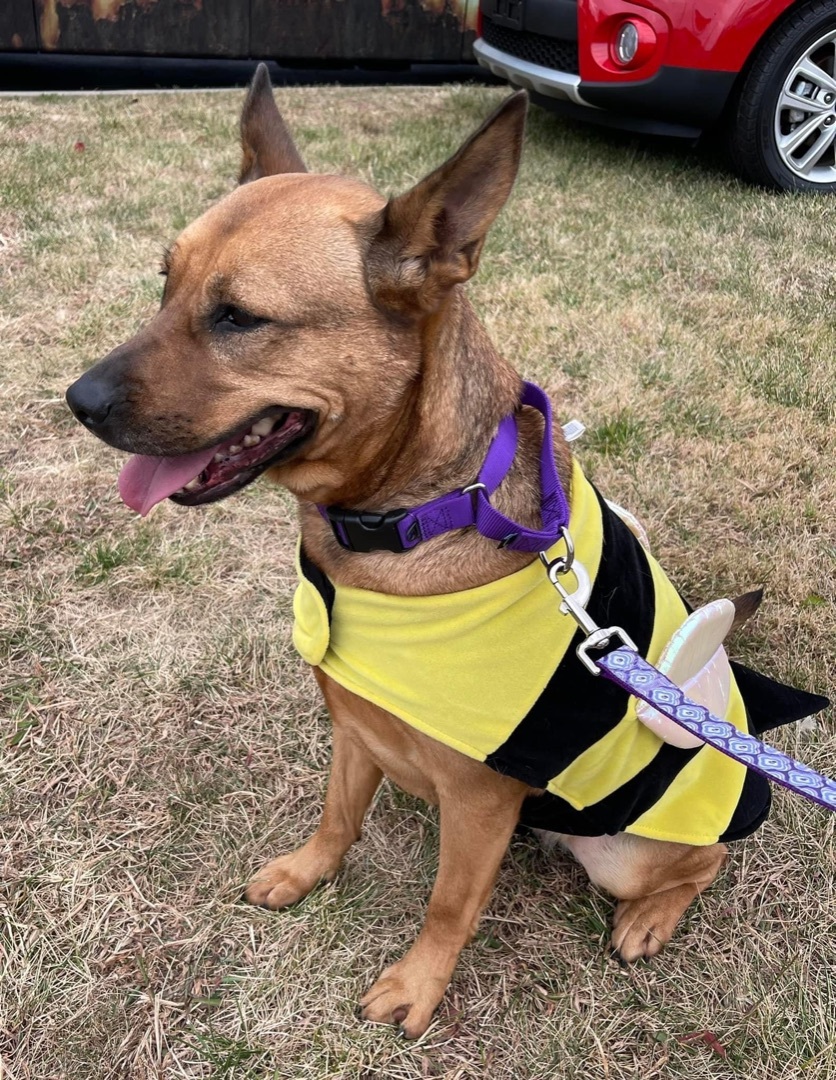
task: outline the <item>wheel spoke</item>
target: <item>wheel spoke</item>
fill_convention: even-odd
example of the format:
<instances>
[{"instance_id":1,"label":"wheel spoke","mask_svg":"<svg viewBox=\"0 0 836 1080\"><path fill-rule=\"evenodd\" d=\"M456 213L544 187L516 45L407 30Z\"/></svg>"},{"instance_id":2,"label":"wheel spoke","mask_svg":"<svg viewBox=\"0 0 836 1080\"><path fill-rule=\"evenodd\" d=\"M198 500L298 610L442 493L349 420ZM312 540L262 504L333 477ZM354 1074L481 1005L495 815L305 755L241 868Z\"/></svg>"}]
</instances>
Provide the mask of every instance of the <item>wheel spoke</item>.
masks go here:
<instances>
[{"instance_id":1,"label":"wheel spoke","mask_svg":"<svg viewBox=\"0 0 836 1080\"><path fill-rule=\"evenodd\" d=\"M799 75L818 86L820 89L836 93L836 80L811 60L808 54L798 65L793 72L793 78Z\"/></svg>"},{"instance_id":2,"label":"wheel spoke","mask_svg":"<svg viewBox=\"0 0 836 1080\"><path fill-rule=\"evenodd\" d=\"M809 113L821 113L829 111L833 106L824 103L820 100L816 98L808 98L798 94L789 89L785 89L783 92L779 102L779 108L796 109Z\"/></svg>"},{"instance_id":3,"label":"wheel spoke","mask_svg":"<svg viewBox=\"0 0 836 1080\"><path fill-rule=\"evenodd\" d=\"M779 148L785 156L789 156L814 132L823 125L823 119L819 114L814 114L792 131L779 139Z\"/></svg>"},{"instance_id":4,"label":"wheel spoke","mask_svg":"<svg viewBox=\"0 0 836 1080\"><path fill-rule=\"evenodd\" d=\"M824 129L817 140L801 158L795 160L795 167L800 172L806 174L817 164L836 138L836 123Z\"/></svg>"}]
</instances>

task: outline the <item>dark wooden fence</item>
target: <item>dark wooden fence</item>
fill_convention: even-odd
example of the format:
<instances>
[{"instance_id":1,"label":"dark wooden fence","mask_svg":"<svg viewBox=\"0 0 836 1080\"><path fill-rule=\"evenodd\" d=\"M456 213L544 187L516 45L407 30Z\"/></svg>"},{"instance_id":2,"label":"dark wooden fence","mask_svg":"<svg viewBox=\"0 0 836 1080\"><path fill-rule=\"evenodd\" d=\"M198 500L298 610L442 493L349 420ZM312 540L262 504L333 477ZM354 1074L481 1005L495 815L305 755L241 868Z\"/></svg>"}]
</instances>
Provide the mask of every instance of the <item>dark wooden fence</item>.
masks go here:
<instances>
[{"instance_id":1,"label":"dark wooden fence","mask_svg":"<svg viewBox=\"0 0 836 1080\"><path fill-rule=\"evenodd\" d=\"M478 0L0 0L0 50L69 53L239 58L248 57L300 62L323 63L337 61L455 63L471 59Z\"/></svg>"}]
</instances>

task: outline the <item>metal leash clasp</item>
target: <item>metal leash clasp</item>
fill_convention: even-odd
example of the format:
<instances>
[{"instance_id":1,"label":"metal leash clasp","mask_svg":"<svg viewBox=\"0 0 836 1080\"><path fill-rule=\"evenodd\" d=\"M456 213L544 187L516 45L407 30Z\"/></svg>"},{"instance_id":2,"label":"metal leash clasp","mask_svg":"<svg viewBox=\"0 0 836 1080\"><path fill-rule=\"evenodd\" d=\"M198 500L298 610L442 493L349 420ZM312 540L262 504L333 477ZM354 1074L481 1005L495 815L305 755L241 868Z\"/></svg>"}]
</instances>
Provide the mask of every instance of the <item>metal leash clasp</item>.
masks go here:
<instances>
[{"instance_id":1,"label":"metal leash clasp","mask_svg":"<svg viewBox=\"0 0 836 1080\"><path fill-rule=\"evenodd\" d=\"M577 647L576 654L587 669L594 675L600 674L597 664L587 653L591 649L603 647L614 638L619 638L623 644L637 652L637 647L621 627L600 628L585 609L592 591L591 579L584 565L576 557L573 543L567 528L561 527L561 533L568 552L551 560L545 551L539 552L539 557L545 568L550 582L561 597L560 612L571 616L587 636ZM571 571L576 581L576 587L570 594L560 579Z\"/></svg>"},{"instance_id":2,"label":"metal leash clasp","mask_svg":"<svg viewBox=\"0 0 836 1080\"><path fill-rule=\"evenodd\" d=\"M538 555L545 568L550 582L562 598L560 608L561 612L572 616L585 633L590 634L598 630L598 626L585 610L591 594L591 581L585 566L575 558L574 544L568 531L564 526L561 531L566 548L566 555L560 555L550 560L546 552L542 551ZM570 573L575 576L576 588L570 593L564 586L560 579Z\"/></svg>"}]
</instances>

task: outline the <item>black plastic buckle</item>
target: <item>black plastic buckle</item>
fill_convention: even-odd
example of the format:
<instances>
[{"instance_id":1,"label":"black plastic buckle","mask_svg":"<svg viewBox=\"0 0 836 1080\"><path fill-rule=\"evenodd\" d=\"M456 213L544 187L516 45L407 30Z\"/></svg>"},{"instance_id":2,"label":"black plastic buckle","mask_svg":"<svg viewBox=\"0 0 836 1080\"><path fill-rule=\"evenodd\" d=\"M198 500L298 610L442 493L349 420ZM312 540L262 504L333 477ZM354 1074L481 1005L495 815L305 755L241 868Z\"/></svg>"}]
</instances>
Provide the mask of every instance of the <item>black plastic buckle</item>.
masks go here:
<instances>
[{"instance_id":1,"label":"black plastic buckle","mask_svg":"<svg viewBox=\"0 0 836 1080\"><path fill-rule=\"evenodd\" d=\"M376 550L383 550L399 554L410 549L404 545L397 526L410 512L406 509L397 509L383 513L365 512L332 506L326 508L326 513L337 541L343 548L356 552L370 552ZM416 534L409 539L420 539L420 531L417 520L410 531L414 529Z\"/></svg>"}]
</instances>

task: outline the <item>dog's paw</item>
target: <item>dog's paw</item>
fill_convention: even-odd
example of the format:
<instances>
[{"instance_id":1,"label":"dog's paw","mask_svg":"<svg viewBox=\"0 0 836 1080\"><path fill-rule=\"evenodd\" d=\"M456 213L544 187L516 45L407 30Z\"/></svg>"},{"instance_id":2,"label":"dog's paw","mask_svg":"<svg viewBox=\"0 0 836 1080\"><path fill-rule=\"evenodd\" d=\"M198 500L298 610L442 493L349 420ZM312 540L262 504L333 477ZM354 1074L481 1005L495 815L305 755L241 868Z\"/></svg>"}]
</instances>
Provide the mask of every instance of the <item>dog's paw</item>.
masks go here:
<instances>
[{"instance_id":1,"label":"dog's paw","mask_svg":"<svg viewBox=\"0 0 836 1080\"><path fill-rule=\"evenodd\" d=\"M275 910L291 906L307 896L321 881L333 878L335 871L329 874L308 860L299 851L277 858L267 863L250 882L245 889L244 896L248 902Z\"/></svg>"},{"instance_id":2,"label":"dog's paw","mask_svg":"<svg viewBox=\"0 0 836 1080\"><path fill-rule=\"evenodd\" d=\"M360 1002L362 1019L374 1022L397 1025L404 1036L411 1039L418 1038L427 1030L435 1010L441 1001L447 986L448 978L434 976L406 958L386 969Z\"/></svg>"},{"instance_id":3,"label":"dog's paw","mask_svg":"<svg viewBox=\"0 0 836 1080\"><path fill-rule=\"evenodd\" d=\"M649 959L659 954L672 936L681 916L697 890L691 886L684 886L632 900L620 901L616 908L611 942L614 953L619 960L630 963L642 958Z\"/></svg>"}]
</instances>

